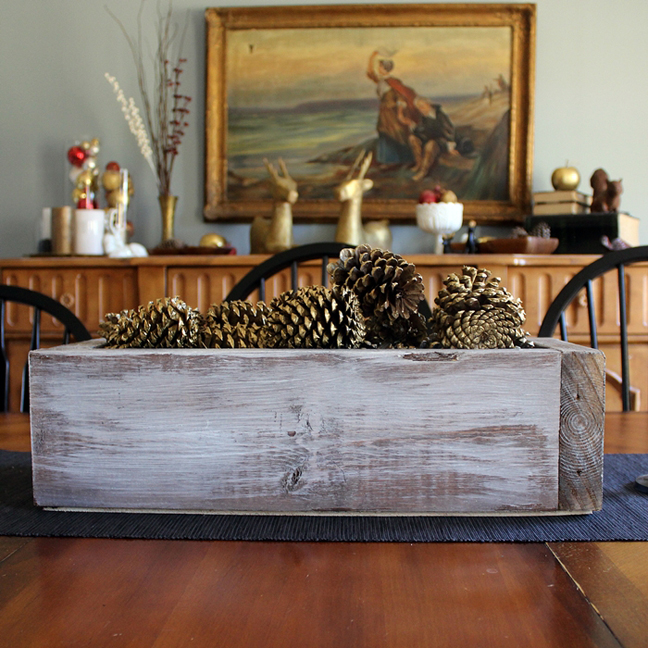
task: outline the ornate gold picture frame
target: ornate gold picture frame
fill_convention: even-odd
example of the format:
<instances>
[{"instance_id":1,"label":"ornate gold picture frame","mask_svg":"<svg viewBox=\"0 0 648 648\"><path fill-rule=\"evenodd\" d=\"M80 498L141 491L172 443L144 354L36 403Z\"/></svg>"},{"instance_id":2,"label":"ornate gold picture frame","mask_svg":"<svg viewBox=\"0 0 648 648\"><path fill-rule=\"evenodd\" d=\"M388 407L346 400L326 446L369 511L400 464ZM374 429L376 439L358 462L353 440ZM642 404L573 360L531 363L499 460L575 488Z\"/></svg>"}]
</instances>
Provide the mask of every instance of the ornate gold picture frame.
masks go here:
<instances>
[{"instance_id":1,"label":"ornate gold picture frame","mask_svg":"<svg viewBox=\"0 0 648 648\"><path fill-rule=\"evenodd\" d=\"M465 206L465 216L483 224L502 224L522 220L530 204L533 145L533 101L535 41L535 4L397 4L219 8L207 8L205 201L204 216L207 221L249 221L253 216L270 214L272 200L264 161L282 159L298 186L299 198L292 211L300 222L334 222L340 210L333 191L361 150L374 152L367 176L374 184L363 200L364 218L388 218L395 223L414 222L414 207L421 190L439 185L454 191Z\"/></svg>"}]
</instances>

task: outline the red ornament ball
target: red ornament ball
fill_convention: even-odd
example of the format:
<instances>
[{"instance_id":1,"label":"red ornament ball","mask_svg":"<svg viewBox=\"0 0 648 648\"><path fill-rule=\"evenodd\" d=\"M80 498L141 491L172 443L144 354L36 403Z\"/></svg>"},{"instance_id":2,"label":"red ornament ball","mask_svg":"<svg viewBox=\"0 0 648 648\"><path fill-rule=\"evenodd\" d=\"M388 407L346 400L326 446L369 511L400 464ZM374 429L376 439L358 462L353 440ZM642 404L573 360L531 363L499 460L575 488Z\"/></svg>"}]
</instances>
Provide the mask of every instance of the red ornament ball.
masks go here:
<instances>
[{"instance_id":1,"label":"red ornament ball","mask_svg":"<svg viewBox=\"0 0 648 648\"><path fill-rule=\"evenodd\" d=\"M113 171L120 171L120 166L117 162L113 161L110 162L106 164L106 170Z\"/></svg>"},{"instance_id":2,"label":"red ornament ball","mask_svg":"<svg viewBox=\"0 0 648 648\"><path fill-rule=\"evenodd\" d=\"M67 153L68 160L73 166L77 167L81 167L87 156L87 152L81 146L75 145L70 148Z\"/></svg>"}]
</instances>

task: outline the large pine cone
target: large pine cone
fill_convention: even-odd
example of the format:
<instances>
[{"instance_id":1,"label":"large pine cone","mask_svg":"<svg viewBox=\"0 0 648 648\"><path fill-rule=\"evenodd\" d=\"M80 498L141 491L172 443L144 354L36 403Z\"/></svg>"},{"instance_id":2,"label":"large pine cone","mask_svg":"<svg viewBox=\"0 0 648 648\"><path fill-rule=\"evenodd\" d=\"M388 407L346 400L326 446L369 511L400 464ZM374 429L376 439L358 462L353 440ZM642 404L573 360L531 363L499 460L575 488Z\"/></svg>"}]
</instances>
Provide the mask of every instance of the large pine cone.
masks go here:
<instances>
[{"instance_id":1,"label":"large pine cone","mask_svg":"<svg viewBox=\"0 0 648 648\"><path fill-rule=\"evenodd\" d=\"M432 335L431 339L441 346L447 348L506 348L531 346L522 327L526 317L520 300L515 298L503 287L499 285L500 279L491 275L490 271L464 266L461 277L453 273L444 281L445 289L441 290L435 300L437 307L433 311L431 323Z\"/></svg>"},{"instance_id":2,"label":"large pine cone","mask_svg":"<svg viewBox=\"0 0 648 648\"><path fill-rule=\"evenodd\" d=\"M106 346L120 348L186 348L202 346L202 315L196 310L191 308L178 297L157 299L135 309L122 311L120 314L108 313L100 325L99 334L106 339Z\"/></svg>"},{"instance_id":3,"label":"large pine cone","mask_svg":"<svg viewBox=\"0 0 648 648\"><path fill-rule=\"evenodd\" d=\"M409 263L399 255L377 248L372 248L368 245L361 245L354 248L346 248L341 251L339 260L328 265L328 271L334 289L343 287L352 290L358 297L363 315L367 320L367 340L375 346L385 346L393 336L387 331L394 328L399 319L407 319L417 311L420 301L424 299L424 286L422 278L413 264Z\"/></svg>"},{"instance_id":4,"label":"large pine cone","mask_svg":"<svg viewBox=\"0 0 648 648\"><path fill-rule=\"evenodd\" d=\"M248 301L236 300L219 304L212 304L205 315L203 334L204 346L212 348L256 348L260 346L261 331L265 326L269 308L264 302L259 302L255 305Z\"/></svg>"},{"instance_id":5,"label":"large pine cone","mask_svg":"<svg viewBox=\"0 0 648 648\"><path fill-rule=\"evenodd\" d=\"M263 333L263 346L271 348L357 348L363 343L365 336L365 326L358 299L350 290L342 289L336 292L322 286L308 286L285 292L272 300L266 326Z\"/></svg>"}]
</instances>

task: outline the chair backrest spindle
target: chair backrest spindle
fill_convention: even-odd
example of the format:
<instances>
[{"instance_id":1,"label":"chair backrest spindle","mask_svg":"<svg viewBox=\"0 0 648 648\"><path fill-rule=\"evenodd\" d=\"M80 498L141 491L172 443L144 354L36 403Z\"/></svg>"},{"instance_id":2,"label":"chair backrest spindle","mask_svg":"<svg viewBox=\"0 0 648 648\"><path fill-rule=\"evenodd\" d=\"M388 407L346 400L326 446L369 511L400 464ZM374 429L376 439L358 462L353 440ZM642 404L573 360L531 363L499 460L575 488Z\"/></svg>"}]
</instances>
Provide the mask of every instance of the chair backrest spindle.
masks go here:
<instances>
[{"instance_id":1,"label":"chair backrest spindle","mask_svg":"<svg viewBox=\"0 0 648 648\"><path fill-rule=\"evenodd\" d=\"M291 263L291 287L293 291L296 291L298 287L298 263L296 260Z\"/></svg>"},{"instance_id":2,"label":"chair backrest spindle","mask_svg":"<svg viewBox=\"0 0 648 648\"><path fill-rule=\"evenodd\" d=\"M326 287L328 287L329 281L329 277L327 269L329 261L329 255L323 255L322 260L322 265L321 284Z\"/></svg>"},{"instance_id":3,"label":"chair backrest spindle","mask_svg":"<svg viewBox=\"0 0 648 648\"><path fill-rule=\"evenodd\" d=\"M568 341L568 335L566 321L565 313L563 311L560 315L559 320L560 332L560 336L563 341Z\"/></svg>"},{"instance_id":4,"label":"chair backrest spindle","mask_svg":"<svg viewBox=\"0 0 648 648\"><path fill-rule=\"evenodd\" d=\"M622 396L622 402L624 411L630 410L630 380L629 369L628 346L627 321L626 294L625 269L623 264L617 265L618 281L618 290L619 308L620 330L621 360Z\"/></svg>"}]
</instances>

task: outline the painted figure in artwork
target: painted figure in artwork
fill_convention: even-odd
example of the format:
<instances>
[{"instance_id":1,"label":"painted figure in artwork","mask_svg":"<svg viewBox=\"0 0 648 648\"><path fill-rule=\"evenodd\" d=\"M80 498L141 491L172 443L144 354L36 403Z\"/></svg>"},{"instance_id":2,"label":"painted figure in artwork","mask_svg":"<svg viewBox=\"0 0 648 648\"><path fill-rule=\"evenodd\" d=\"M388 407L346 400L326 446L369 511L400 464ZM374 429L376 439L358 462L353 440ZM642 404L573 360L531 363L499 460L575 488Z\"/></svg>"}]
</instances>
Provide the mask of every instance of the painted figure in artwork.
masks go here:
<instances>
[{"instance_id":1,"label":"painted figure in artwork","mask_svg":"<svg viewBox=\"0 0 648 648\"><path fill-rule=\"evenodd\" d=\"M416 119L416 110L414 103L416 93L391 74L394 67L393 60L386 55L381 55L380 50L374 50L370 57L366 76L376 84L376 91L380 101L377 126L378 138L376 153L376 162L383 164L399 164L415 162L409 144L409 137L410 133L409 122Z\"/></svg>"},{"instance_id":2,"label":"painted figure in artwork","mask_svg":"<svg viewBox=\"0 0 648 648\"><path fill-rule=\"evenodd\" d=\"M409 141L416 163L413 169L414 173L413 180L418 181L426 176L441 153L449 153L453 155L457 155L455 127L450 119L442 109L440 104L434 104L424 97L418 97L413 101L417 111L417 120L411 124L411 133L409 137Z\"/></svg>"},{"instance_id":3,"label":"painted figure in artwork","mask_svg":"<svg viewBox=\"0 0 648 648\"><path fill-rule=\"evenodd\" d=\"M425 97L417 95L416 91L391 74L394 64L392 59L382 57L379 50L374 50L369 59L367 75L375 83L380 102L377 126L378 140L376 150L376 161L383 164L407 164L414 163L412 180L419 181L427 175L441 153L447 152L457 154L455 139L455 129L451 120L438 103L433 103Z\"/></svg>"}]
</instances>

